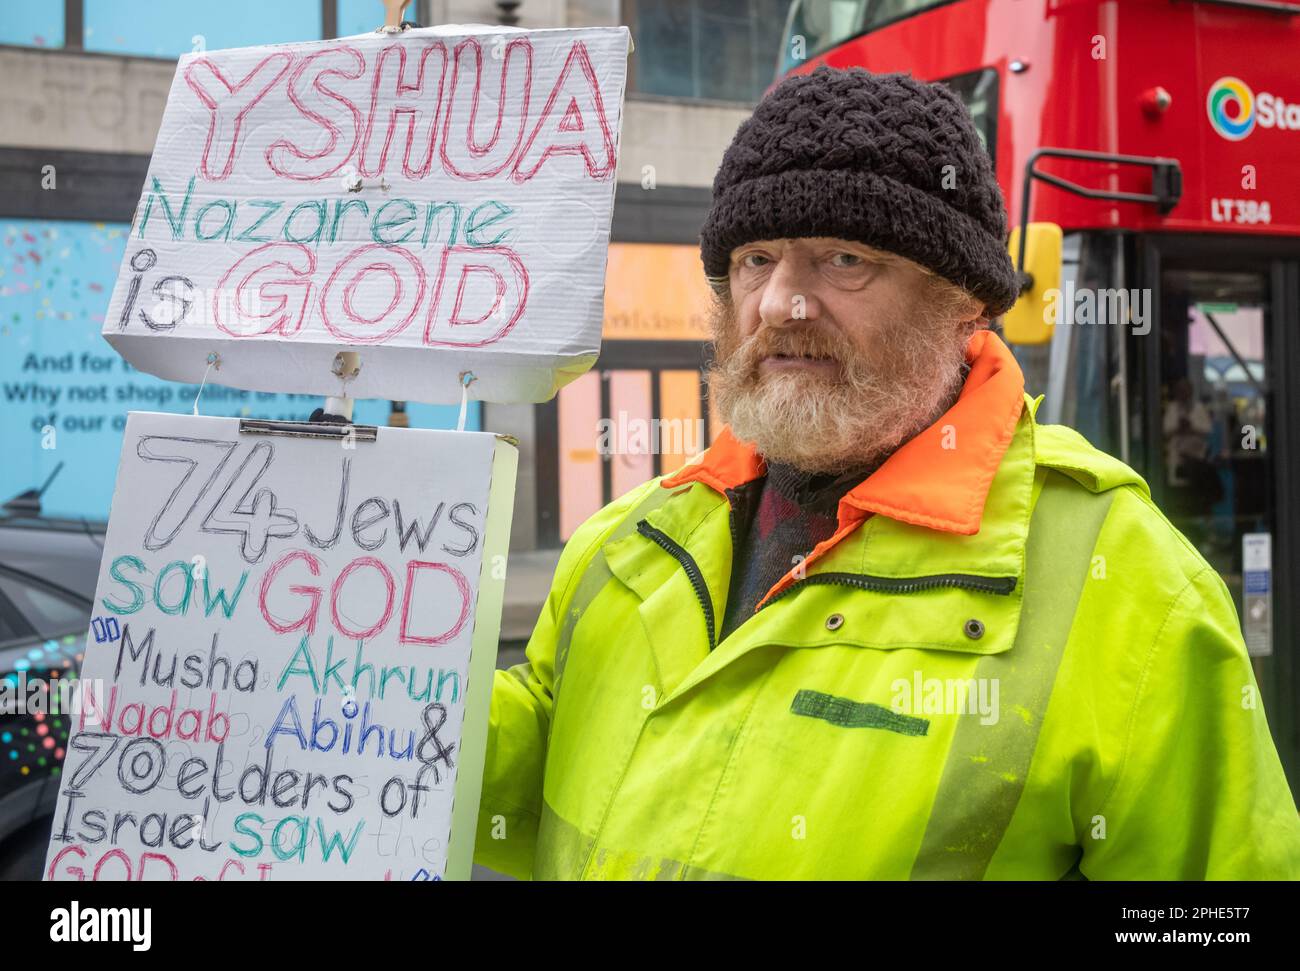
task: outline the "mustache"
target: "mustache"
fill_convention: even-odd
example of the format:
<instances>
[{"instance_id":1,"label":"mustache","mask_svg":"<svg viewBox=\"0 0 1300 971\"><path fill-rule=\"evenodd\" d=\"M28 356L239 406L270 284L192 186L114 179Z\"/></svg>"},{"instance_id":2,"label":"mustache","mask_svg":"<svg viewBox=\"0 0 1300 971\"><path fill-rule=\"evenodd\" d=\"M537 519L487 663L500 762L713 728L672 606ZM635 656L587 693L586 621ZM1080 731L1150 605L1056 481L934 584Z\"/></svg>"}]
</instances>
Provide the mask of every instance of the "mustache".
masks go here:
<instances>
[{"instance_id":1,"label":"mustache","mask_svg":"<svg viewBox=\"0 0 1300 971\"><path fill-rule=\"evenodd\" d=\"M762 328L743 341L735 351L746 364L755 365L764 358L774 356L805 357L832 360L842 364L851 356L846 348L844 337L815 326L798 327L768 326Z\"/></svg>"}]
</instances>

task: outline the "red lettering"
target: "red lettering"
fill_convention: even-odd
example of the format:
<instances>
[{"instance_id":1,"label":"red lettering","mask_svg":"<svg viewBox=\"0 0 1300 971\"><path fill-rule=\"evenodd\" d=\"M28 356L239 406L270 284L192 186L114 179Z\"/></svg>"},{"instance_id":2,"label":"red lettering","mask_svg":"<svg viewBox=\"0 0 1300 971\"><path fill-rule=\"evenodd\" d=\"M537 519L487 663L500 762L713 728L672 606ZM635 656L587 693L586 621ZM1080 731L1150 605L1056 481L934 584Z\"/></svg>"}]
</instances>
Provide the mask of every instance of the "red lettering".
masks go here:
<instances>
[{"instance_id":1,"label":"red lettering","mask_svg":"<svg viewBox=\"0 0 1300 971\"><path fill-rule=\"evenodd\" d=\"M359 159L360 171L367 176L378 176L385 170L391 143L397 130L399 114L406 120L405 145L402 168L406 178L424 178L430 172L443 97L447 60L446 46L440 41L421 46L419 65L414 84L405 79L408 43L400 42L388 46L378 55L373 74L369 113ZM432 85L425 87L430 56L437 53L437 94L432 95ZM375 130L381 111L387 114L382 145L375 147ZM380 108L381 89L385 89L385 75L389 65L396 65L394 85L383 92L384 105Z\"/></svg>"},{"instance_id":2,"label":"red lettering","mask_svg":"<svg viewBox=\"0 0 1300 971\"><path fill-rule=\"evenodd\" d=\"M141 855L139 868L137 872L136 881L143 881L145 877L145 870L150 860L163 862L169 870L169 879L174 882L179 879L178 869L168 856L152 852L145 852Z\"/></svg>"},{"instance_id":3,"label":"red lettering","mask_svg":"<svg viewBox=\"0 0 1300 971\"><path fill-rule=\"evenodd\" d=\"M403 247L374 244L359 248L338 264L325 286L320 303L323 322L328 331L338 339L351 344L382 343L405 329L416 314L425 292L425 271L419 260ZM361 312L358 305L379 305L383 301L376 298L380 286L372 281L377 276L387 281L389 294L387 305L368 315ZM363 328L373 328L394 317L394 322L385 330L367 334Z\"/></svg>"},{"instance_id":4,"label":"red lettering","mask_svg":"<svg viewBox=\"0 0 1300 971\"><path fill-rule=\"evenodd\" d=\"M277 242L263 245L244 255L222 277L212 296L213 321L221 331L235 337L244 337L275 333L291 336L299 331L304 323L312 289L311 276L316 266L316 256L303 244ZM233 298L227 308L227 296L234 281Z\"/></svg>"},{"instance_id":5,"label":"red lettering","mask_svg":"<svg viewBox=\"0 0 1300 971\"><path fill-rule=\"evenodd\" d=\"M469 38L456 46L450 98L444 127L441 151L442 167L452 176L469 181L476 181L494 177L504 171L516 155L524 133L531 89L533 62L532 46L527 39L519 38L507 44L501 62L500 86L495 99L497 111L492 133L486 144L478 144L476 133L482 81L483 56L477 39ZM516 79L511 87L520 92L519 126L512 143L501 139L501 131L507 105L511 99L507 87L514 63L522 63L522 68L513 71ZM463 143L472 159L486 161L482 168L474 169L463 168L449 157L448 146ZM467 85L461 81L462 64L469 57L474 58L473 84ZM463 124L456 119L465 116L464 100L469 102L467 119ZM468 99L463 95L468 87Z\"/></svg>"},{"instance_id":6,"label":"red lettering","mask_svg":"<svg viewBox=\"0 0 1300 971\"><path fill-rule=\"evenodd\" d=\"M532 179L551 155L579 155L583 158L587 174L596 181L614 177L616 165L615 146L596 75L584 44L579 41L574 43L513 173L512 180L522 184ZM589 113L597 121L595 126L586 125L580 102L586 105ZM540 156L535 162L530 162L535 144L542 146ZM556 104L564 105L563 115L556 119ZM576 76L572 70L575 62L580 69ZM537 138L544 133L540 143Z\"/></svg>"},{"instance_id":7,"label":"red lettering","mask_svg":"<svg viewBox=\"0 0 1300 971\"><path fill-rule=\"evenodd\" d=\"M280 177L297 180L317 180L335 175L343 169L354 150L362 127L361 112L348 97L326 86L331 77L352 80L362 77L365 69L365 56L359 51L349 46L340 46L313 53L304 58L292 74L288 83L288 98L301 115L328 133L328 139L318 151L306 152L286 138L278 139L268 147L265 157L268 168ZM336 63L340 67L327 67Z\"/></svg>"},{"instance_id":8,"label":"red lettering","mask_svg":"<svg viewBox=\"0 0 1300 971\"><path fill-rule=\"evenodd\" d=\"M185 70L186 83L209 111L209 124L200 167L203 178L209 181L222 181L231 175L237 153L240 135L246 116L290 68L293 58L288 52L278 52L267 56L234 86L230 83L211 59L202 57L190 63Z\"/></svg>"},{"instance_id":9,"label":"red lettering","mask_svg":"<svg viewBox=\"0 0 1300 971\"><path fill-rule=\"evenodd\" d=\"M305 628L308 634L314 633L317 615L322 595L321 589L316 586L293 585L288 588L291 593L308 596L311 604L298 620L288 623L282 623L273 617L267 605L267 599L272 586L280 571L292 562L299 560L305 561L313 577L320 575L320 563L317 557L304 550L293 550L284 554L269 567L261 582L258 604L263 617L271 628L279 633L287 633Z\"/></svg>"},{"instance_id":10,"label":"red lettering","mask_svg":"<svg viewBox=\"0 0 1300 971\"><path fill-rule=\"evenodd\" d=\"M464 575L449 564L418 561L409 561L407 567L406 585L403 600L399 639L399 643L431 645L445 644L457 636L462 630L469 615L471 595L470 587ZM409 632L408 623L413 590L417 572L422 570L431 570L443 572L450 577L461 599L461 606L457 620L443 633L435 635L417 635Z\"/></svg>"},{"instance_id":11,"label":"red lettering","mask_svg":"<svg viewBox=\"0 0 1300 971\"><path fill-rule=\"evenodd\" d=\"M56 854L51 862L46 874L46 879L52 882L55 878L55 873L65 857L71 854L76 854L79 858L84 859L87 852L79 845L70 845ZM77 882L84 882L86 878L85 870L78 866L69 866L65 873L75 876Z\"/></svg>"},{"instance_id":12,"label":"red lettering","mask_svg":"<svg viewBox=\"0 0 1300 971\"><path fill-rule=\"evenodd\" d=\"M526 305L529 286L528 272L515 252L507 247L481 247L453 246L446 249L426 322L424 341L428 346L449 346L482 347L506 337L519 320ZM467 313L466 304L476 300L468 294L471 278L476 274L489 276L494 293L491 305L483 310L482 287L478 299L480 314L476 317L462 316ZM434 328L439 316L445 285L449 277L456 277L453 307L446 319L449 328L462 328L462 333L434 336Z\"/></svg>"},{"instance_id":13,"label":"red lettering","mask_svg":"<svg viewBox=\"0 0 1300 971\"><path fill-rule=\"evenodd\" d=\"M391 573L381 561L373 557L361 557L348 564L335 580L331 589L331 615L335 628L352 638L360 640L368 639L374 636L385 627L391 617L395 598L395 584ZM345 581L356 570L364 567L369 567L378 571L383 579L386 589L386 599L384 609L378 621L369 628L354 630L344 625L339 612L339 600Z\"/></svg>"}]
</instances>

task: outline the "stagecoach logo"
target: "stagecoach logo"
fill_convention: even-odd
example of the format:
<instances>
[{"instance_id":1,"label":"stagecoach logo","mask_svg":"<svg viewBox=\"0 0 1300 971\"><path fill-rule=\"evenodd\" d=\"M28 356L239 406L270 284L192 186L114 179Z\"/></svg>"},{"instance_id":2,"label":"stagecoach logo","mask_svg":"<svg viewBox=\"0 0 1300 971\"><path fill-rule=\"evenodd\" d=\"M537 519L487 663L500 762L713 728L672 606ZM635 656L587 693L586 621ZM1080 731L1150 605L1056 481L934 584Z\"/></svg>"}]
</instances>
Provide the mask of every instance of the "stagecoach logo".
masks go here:
<instances>
[{"instance_id":1,"label":"stagecoach logo","mask_svg":"<svg viewBox=\"0 0 1300 971\"><path fill-rule=\"evenodd\" d=\"M1257 125L1262 128L1275 128L1300 131L1300 103L1288 103L1281 97L1268 92L1261 92L1256 96L1245 82L1235 77L1223 77L1210 86L1207 98L1207 111L1212 127L1224 138L1233 141L1240 141L1249 135Z\"/></svg>"}]
</instances>

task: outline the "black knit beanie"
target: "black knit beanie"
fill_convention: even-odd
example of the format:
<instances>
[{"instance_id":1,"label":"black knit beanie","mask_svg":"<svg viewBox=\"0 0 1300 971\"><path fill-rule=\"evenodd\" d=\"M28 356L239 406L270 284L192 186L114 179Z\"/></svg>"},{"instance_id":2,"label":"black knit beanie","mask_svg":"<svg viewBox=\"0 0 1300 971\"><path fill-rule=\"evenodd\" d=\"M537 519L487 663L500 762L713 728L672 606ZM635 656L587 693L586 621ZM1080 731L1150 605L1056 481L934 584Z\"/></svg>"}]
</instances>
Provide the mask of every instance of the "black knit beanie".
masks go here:
<instances>
[{"instance_id":1,"label":"black knit beanie","mask_svg":"<svg viewBox=\"0 0 1300 971\"><path fill-rule=\"evenodd\" d=\"M824 236L853 240L906 257L967 290L984 303L991 318L1010 308L1018 296L1017 277L1007 250L1007 221L1002 194L968 111L955 94L942 85L921 82L905 74L874 74L862 68L833 69L823 64L811 73L790 77L774 87L737 131L714 179L712 205L701 232L701 254L708 277L727 277L733 248L754 240Z\"/></svg>"}]
</instances>

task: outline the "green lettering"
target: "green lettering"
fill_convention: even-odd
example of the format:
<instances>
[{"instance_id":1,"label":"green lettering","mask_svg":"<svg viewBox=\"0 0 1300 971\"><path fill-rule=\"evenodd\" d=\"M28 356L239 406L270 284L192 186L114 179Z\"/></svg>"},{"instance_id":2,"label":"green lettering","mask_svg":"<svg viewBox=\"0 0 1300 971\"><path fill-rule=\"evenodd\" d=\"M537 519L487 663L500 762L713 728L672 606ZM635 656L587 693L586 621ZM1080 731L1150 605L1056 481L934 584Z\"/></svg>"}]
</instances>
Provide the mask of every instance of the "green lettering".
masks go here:
<instances>
[{"instance_id":1,"label":"green lettering","mask_svg":"<svg viewBox=\"0 0 1300 971\"><path fill-rule=\"evenodd\" d=\"M387 245L404 243L416 231L413 225L397 239L385 238L384 231L409 222L413 223L417 214L416 207L409 200L392 200L384 204L375 214L371 222L371 235L373 240L378 243ZM384 219L384 213L392 206L404 207L406 212L395 218Z\"/></svg>"},{"instance_id":2,"label":"green lettering","mask_svg":"<svg viewBox=\"0 0 1300 971\"><path fill-rule=\"evenodd\" d=\"M330 232L330 243L338 241L338 237L340 225L349 209L355 206L361 209L363 217L369 217L369 207L364 201L357 199L351 199L340 202L336 200L334 216Z\"/></svg>"},{"instance_id":3,"label":"green lettering","mask_svg":"<svg viewBox=\"0 0 1300 971\"><path fill-rule=\"evenodd\" d=\"M142 586L124 577L121 572L121 567L128 566L142 574L147 571L143 563L137 556L124 555L114 559L109 571L110 577L130 589L133 598L131 604L125 605L116 603L107 598L102 600L102 604L107 610L120 615L130 614L139 611L146 601Z\"/></svg>"},{"instance_id":4,"label":"green lettering","mask_svg":"<svg viewBox=\"0 0 1300 971\"><path fill-rule=\"evenodd\" d=\"M287 241L297 243L320 243L327 218L326 209L326 202L322 200L311 200L299 204L291 212L285 222L283 232L283 238ZM313 211L316 216L316 225L309 235L299 237L292 235L291 230L294 219L301 211Z\"/></svg>"},{"instance_id":5,"label":"green lettering","mask_svg":"<svg viewBox=\"0 0 1300 971\"><path fill-rule=\"evenodd\" d=\"M314 694L320 694L320 687L314 667L314 660L309 649L309 637L304 636L294 653L287 663L277 683L277 691L282 691L289 675L306 675L310 678ZM295 666L295 661L301 657L305 662L306 667L300 668Z\"/></svg>"},{"instance_id":6,"label":"green lettering","mask_svg":"<svg viewBox=\"0 0 1300 971\"><path fill-rule=\"evenodd\" d=\"M172 616L185 614L189 605L193 589L192 566L188 561L178 560L167 564L158 574L155 581L153 595L156 606L164 613ZM176 604L165 604L162 598L162 589L166 578L169 573L179 569L185 578L185 583L183 596Z\"/></svg>"},{"instance_id":7,"label":"green lettering","mask_svg":"<svg viewBox=\"0 0 1300 971\"><path fill-rule=\"evenodd\" d=\"M426 206L425 226L421 242L422 247L427 247L431 230L435 222L434 217L444 209L451 208L453 215L451 229L445 242L447 246L454 245L461 215L461 207L456 202L437 203L429 202Z\"/></svg>"},{"instance_id":8,"label":"green lettering","mask_svg":"<svg viewBox=\"0 0 1300 971\"><path fill-rule=\"evenodd\" d=\"M196 213L194 226L195 238L204 241L220 239L228 242L235 220L236 204L228 200L216 200L201 207ZM203 220L208 212L218 207L226 212L225 220L213 233L205 234L202 227Z\"/></svg>"},{"instance_id":9,"label":"green lettering","mask_svg":"<svg viewBox=\"0 0 1300 971\"><path fill-rule=\"evenodd\" d=\"M259 227L283 206L283 202L268 200L249 200L245 206L261 207L266 210L263 215L236 237L237 241L256 242L268 242L272 238L268 235L257 236L253 235Z\"/></svg>"},{"instance_id":10,"label":"green lettering","mask_svg":"<svg viewBox=\"0 0 1300 971\"><path fill-rule=\"evenodd\" d=\"M191 177L188 183L186 194L179 215L174 214L165 192L157 177L152 177L153 190L150 194L141 223L139 233L140 238L144 237L145 228L152 210L152 204L156 193L172 232L172 238L178 240L183 238L185 218L189 207L195 183L197 177Z\"/></svg>"},{"instance_id":11,"label":"green lettering","mask_svg":"<svg viewBox=\"0 0 1300 971\"><path fill-rule=\"evenodd\" d=\"M512 214L513 209L498 202L490 200L476 207L470 214L466 222L464 235L467 242L472 246L494 246L499 244L510 235L510 229L503 230L491 240L486 242L481 241L475 237L481 230ZM482 220L478 219L480 212L488 207L492 207L496 210L494 214Z\"/></svg>"}]
</instances>

